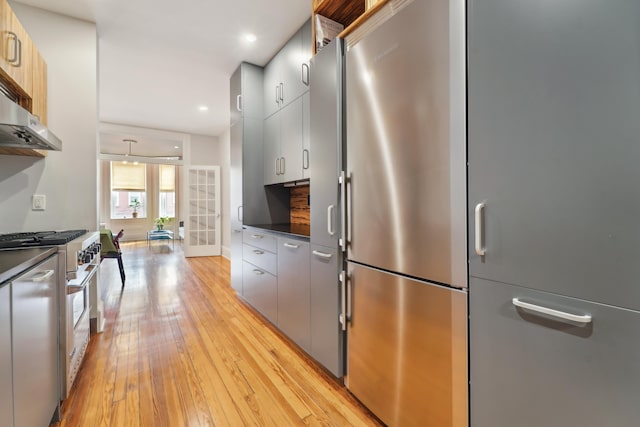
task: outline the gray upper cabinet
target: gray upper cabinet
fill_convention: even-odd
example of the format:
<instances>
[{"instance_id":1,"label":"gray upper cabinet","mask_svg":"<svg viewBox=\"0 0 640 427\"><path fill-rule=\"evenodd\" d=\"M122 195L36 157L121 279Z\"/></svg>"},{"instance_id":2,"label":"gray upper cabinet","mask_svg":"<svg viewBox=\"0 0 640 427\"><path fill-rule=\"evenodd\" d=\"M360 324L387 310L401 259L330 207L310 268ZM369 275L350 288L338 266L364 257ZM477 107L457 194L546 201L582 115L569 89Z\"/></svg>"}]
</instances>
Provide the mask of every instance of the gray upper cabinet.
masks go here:
<instances>
[{"instance_id":1,"label":"gray upper cabinet","mask_svg":"<svg viewBox=\"0 0 640 427\"><path fill-rule=\"evenodd\" d=\"M278 237L278 301L277 305L278 309L277 323L279 328L290 338L306 351L310 352L310 320L309 249L309 243L298 239Z\"/></svg>"},{"instance_id":2,"label":"gray upper cabinet","mask_svg":"<svg viewBox=\"0 0 640 427\"><path fill-rule=\"evenodd\" d=\"M472 427L506 427L573 426L592 427L637 425L640 414L638 403L638 385L640 381L640 343L637 338L640 327L640 312L618 308L486 280L470 278L470 332L471 354L470 362L471 422ZM587 314L592 317L589 323L579 323L516 307L513 303L514 297L520 301L580 316Z\"/></svg>"},{"instance_id":3,"label":"gray upper cabinet","mask_svg":"<svg viewBox=\"0 0 640 427\"><path fill-rule=\"evenodd\" d=\"M10 295L11 284L9 283L0 286L0 414L2 414L2 422L9 426L13 426L13 392L12 369L12 350L11 338Z\"/></svg>"},{"instance_id":4,"label":"gray upper cabinet","mask_svg":"<svg viewBox=\"0 0 640 427\"><path fill-rule=\"evenodd\" d=\"M308 20L271 60L265 68L264 87L264 114L266 118L273 114L308 91L309 81L309 60L311 56L311 20Z\"/></svg>"},{"instance_id":5,"label":"gray upper cabinet","mask_svg":"<svg viewBox=\"0 0 640 427\"><path fill-rule=\"evenodd\" d=\"M305 97L300 97L280 111L264 120L264 185L294 181L303 179L303 158L305 154L303 150L303 139L304 131L303 114Z\"/></svg>"},{"instance_id":6,"label":"gray upper cabinet","mask_svg":"<svg viewBox=\"0 0 640 427\"><path fill-rule=\"evenodd\" d=\"M310 178L310 158L311 154L310 139L310 93L308 92L303 95L302 100L303 105L302 118L302 178L306 179Z\"/></svg>"},{"instance_id":7,"label":"gray upper cabinet","mask_svg":"<svg viewBox=\"0 0 640 427\"><path fill-rule=\"evenodd\" d=\"M487 0L471 2L469 8L468 120L470 272L473 276L632 309L640 309L639 262L640 171L638 167L640 123L640 38L637 33L640 2L623 0L581 2L580 7L520 0ZM477 255L474 246L474 230L482 231L478 245L486 251L484 256ZM480 225L473 222L476 206L480 216Z\"/></svg>"},{"instance_id":8,"label":"gray upper cabinet","mask_svg":"<svg viewBox=\"0 0 640 427\"><path fill-rule=\"evenodd\" d=\"M241 117L242 88L242 78L241 67L239 67L230 78L230 102L229 106L230 116L230 126L236 124Z\"/></svg>"},{"instance_id":9,"label":"gray upper cabinet","mask_svg":"<svg viewBox=\"0 0 640 427\"><path fill-rule=\"evenodd\" d=\"M342 144L342 74L343 66L342 41L336 39L318 53L312 60L312 80L310 88L310 132L312 156L310 162L313 179L310 187L311 205L311 243L331 247L337 247L340 233L340 209L338 201L339 190L338 179L340 172L340 152Z\"/></svg>"}]
</instances>

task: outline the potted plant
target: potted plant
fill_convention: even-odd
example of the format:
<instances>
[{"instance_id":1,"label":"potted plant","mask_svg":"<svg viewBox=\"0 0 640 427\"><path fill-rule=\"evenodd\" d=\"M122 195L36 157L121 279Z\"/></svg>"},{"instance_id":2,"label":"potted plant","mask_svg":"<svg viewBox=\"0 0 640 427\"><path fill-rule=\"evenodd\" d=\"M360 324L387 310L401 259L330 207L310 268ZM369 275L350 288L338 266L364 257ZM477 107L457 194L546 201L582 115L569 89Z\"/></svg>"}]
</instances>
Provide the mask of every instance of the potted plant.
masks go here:
<instances>
[{"instance_id":1,"label":"potted plant","mask_svg":"<svg viewBox=\"0 0 640 427\"><path fill-rule=\"evenodd\" d=\"M154 220L154 222L156 226L158 231L163 230L165 224L168 224L173 218L165 216L163 217L159 217Z\"/></svg>"},{"instance_id":2,"label":"potted plant","mask_svg":"<svg viewBox=\"0 0 640 427\"><path fill-rule=\"evenodd\" d=\"M133 198L130 203L129 207L133 208L132 214L133 218L137 218L138 214L137 209L141 207L143 205L142 204L138 198Z\"/></svg>"}]
</instances>

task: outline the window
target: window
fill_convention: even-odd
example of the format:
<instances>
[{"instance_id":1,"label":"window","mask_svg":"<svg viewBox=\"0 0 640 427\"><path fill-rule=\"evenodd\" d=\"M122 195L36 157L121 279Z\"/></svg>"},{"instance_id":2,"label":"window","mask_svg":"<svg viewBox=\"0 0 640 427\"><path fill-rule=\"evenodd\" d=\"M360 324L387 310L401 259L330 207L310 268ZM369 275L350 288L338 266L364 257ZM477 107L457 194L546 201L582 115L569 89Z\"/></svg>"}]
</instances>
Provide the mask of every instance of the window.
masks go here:
<instances>
[{"instance_id":1,"label":"window","mask_svg":"<svg viewBox=\"0 0 640 427\"><path fill-rule=\"evenodd\" d=\"M146 164L134 164L122 162L111 162L111 219L117 219L137 217L140 218L146 218L147 214L146 207Z\"/></svg>"},{"instance_id":2,"label":"window","mask_svg":"<svg viewBox=\"0 0 640 427\"><path fill-rule=\"evenodd\" d=\"M159 165L159 217L175 217L175 171L176 167L173 165Z\"/></svg>"}]
</instances>

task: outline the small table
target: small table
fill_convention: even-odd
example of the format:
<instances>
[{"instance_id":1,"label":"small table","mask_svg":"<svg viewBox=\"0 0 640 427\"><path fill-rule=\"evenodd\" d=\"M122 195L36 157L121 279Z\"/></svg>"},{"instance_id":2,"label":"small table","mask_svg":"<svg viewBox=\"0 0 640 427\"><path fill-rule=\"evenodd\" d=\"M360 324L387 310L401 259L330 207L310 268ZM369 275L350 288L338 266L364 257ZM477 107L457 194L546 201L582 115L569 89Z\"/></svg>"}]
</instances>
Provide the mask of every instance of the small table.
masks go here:
<instances>
[{"instance_id":1,"label":"small table","mask_svg":"<svg viewBox=\"0 0 640 427\"><path fill-rule=\"evenodd\" d=\"M173 231L167 230L159 230L155 229L147 232L147 236L148 248L152 240L171 240L174 248L175 246L174 234Z\"/></svg>"}]
</instances>

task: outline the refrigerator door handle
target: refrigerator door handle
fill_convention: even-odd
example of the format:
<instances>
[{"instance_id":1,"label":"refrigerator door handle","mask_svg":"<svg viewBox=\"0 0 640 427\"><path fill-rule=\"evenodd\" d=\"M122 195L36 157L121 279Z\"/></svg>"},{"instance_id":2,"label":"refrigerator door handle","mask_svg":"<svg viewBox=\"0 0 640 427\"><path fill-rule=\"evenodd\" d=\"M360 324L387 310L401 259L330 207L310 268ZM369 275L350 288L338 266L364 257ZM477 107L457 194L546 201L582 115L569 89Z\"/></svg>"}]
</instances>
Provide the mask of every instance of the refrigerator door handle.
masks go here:
<instances>
[{"instance_id":1,"label":"refrigerator door handle","mask_svg":"<svg viewBox=\"0 0 640 427\"><path fill-rule=\"evenodd\" d=\"M346 322L350 322L352 319L352 288L351 279L350 275L345 272L344 278L345 276L346 292Z\"/></svg>"},{"instance_id":2,"label":"refrigerator door handle","mask_svg":"<svg viewBox=\"0 0 640 427\"><path fill-rule=\"evenodd\" d=\"M333 226L333 211L335 207L334 205L329 205L327 209L327 231L330 236L336 235Z\"/></svg>"},{"instance_id":3,"label":"refrigerator door handle","mask_svg":"<svg viewBox=\"0 0 640 427\"><path fill-rule=\"evenodd\" d=\"M518 307L535 312L578 323L587 324L592 322L592 316L588 315L576 315L569 313L552 309L545 307L521 301L519 298L513 298L512 302L514 306Z\"/></svg>"},{"instance_id":4,"label":"refrigerator door handle","mask_svg":"<svg viewBox=\"0 0 640 427\"><path fill-rule=\"evenodd\" d=\"M484 201L476 205L475 210L475 250L477 254L481 256L485 256L486 250L483 245L483 216L483 212L486 205L486 201Z\"/></svg>"},{"instance_id":5,"label":"refrigerator door handle","mask_svg":"<svg viewBox=\"0 0 640 427\"><path fill-rule=\"evenodd\" d=\"M343 252L346 252L346 197L346 185L345 172L341 171L339 176L340 192L341 202L340 200L341 214L341 235L339 241L340 246Z\"/></svg>"},{"instance_id":6,"label":"refrigerator door handle","mask_svg":"<svg viewBox=\"0 0 640 427\"><path fill-rule=\"evenodd\" d=\"M340 284L341 288L341 310L340 314L339 319L341 326L342 331L346 331L347 316L346 309L347 311L346 292L346 272L341 270L339 277Z\"/></svg>"},{"instance_id":7,"label":"refrigerator door handle","mask_svg":"<svg viewBox=\"0 0 640 427\"><path fill-rule=\"evenodd\" d=\"M236 98L236 108L238 112L242 112L242 107L241 103L242 99L242 95L240 93Z\"/></svg>"}]
</instances>

